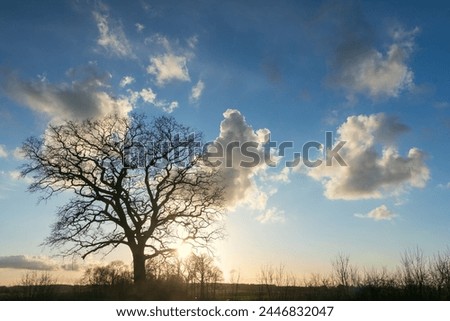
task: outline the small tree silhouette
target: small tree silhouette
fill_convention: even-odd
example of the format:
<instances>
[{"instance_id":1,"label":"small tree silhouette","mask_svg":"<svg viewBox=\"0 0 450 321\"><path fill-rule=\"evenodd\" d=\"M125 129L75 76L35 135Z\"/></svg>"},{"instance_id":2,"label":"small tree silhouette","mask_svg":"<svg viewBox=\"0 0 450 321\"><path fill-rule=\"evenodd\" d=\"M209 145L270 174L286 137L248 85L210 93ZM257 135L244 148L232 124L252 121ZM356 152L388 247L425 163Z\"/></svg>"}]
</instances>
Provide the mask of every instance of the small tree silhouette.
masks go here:
<instances>
[{"instance_id":1,"label":"small tree silhouette","mask_svg":"<svg viewBox=\"0 0 450 321\"><path fill-rule=\"evenodd\" d=\"M53 287L56 283L56 279L51 276L49 272L43 272L39 273L35 271L31 272L28 272L23 275L20 284L22 288L22 298L26 300L43 300L51 298L54 292L54 288Z\"/></svg>"},{"instance_id":2,"label":"small tree silhouette","mask_svg":"<svg viewBox=\"0 0 450 321\"><path fill-rule=\"evenodd\" d=\"M417 247L413 250L405 250L401 258L401 263L399 271L400 277L401 287L402 285L407 296L418 299L423 298L425 295L426 288L429 282L429 276L426 257L425 258L422 250Z\"/></svg>"},{"instance_id":3,"label":"small tree silhouette","mask_svg":"<svg viewBox=\"0 0 450 321\"><path fill-rule=\"evenodd\" d=\"M128 285L132 283L132 274L128 266L127 266L121 261L114 261L105 266L98 266L89 268L85 271L82 282L85 284L97 286L113 286L111 287Z\"/></svg>"},{"instance_id":4,"label":"small tree silhouette","mask_svg":"<svg viewBox=\"0 0 450 321\"><path fill-rule=\"evenodd\" d=\"M430 279L431 283L437 291L437 295L438 299L442 299L446 300L450 299L450 251L448 248L447 251L442 253L438 253L430 263Z\"/></svg>"},{"instance_id":5,"label":"small tree silhouette","mask_svg":"<svg viewBox=\"0 0 450 321\"><path fill-rule=\"evenodd\" d=\"M217 288L217 283L223 280L223 273L218 267L214 265L214 259L206 254L195 255L197 254L191 254L191 256L187 258L186 265L187 269L187 278L188 282L191 282L194 286L196 296L201 300L210 299L215 297Z\"/></svg>"}]
</instances>

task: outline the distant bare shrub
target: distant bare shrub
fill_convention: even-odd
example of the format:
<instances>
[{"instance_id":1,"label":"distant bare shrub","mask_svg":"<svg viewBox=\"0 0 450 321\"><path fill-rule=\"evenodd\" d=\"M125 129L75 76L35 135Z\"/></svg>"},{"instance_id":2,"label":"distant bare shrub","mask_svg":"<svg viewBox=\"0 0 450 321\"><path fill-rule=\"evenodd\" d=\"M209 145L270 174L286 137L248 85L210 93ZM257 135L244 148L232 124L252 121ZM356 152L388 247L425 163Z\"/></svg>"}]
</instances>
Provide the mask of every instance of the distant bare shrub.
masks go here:
<instances>
[{"instance_id":1,"label":"distant bare shrub","mask_svg":"<svg viewBox=\"0 0 450 321\"><path fill-rule=\"evenodd\" d=\"M287 272L284 265L281 264L276 268L271 265L265 265L261 267L260 272L258 276L259 290L259 300L287 300L295 298L296 287L298 283L297 279L294 274Z\"/></svg>"},{"instance_id":2,"label":"distant bare shrub","mask_svg":"<svg viewBox=\"0 0 450 321\"><path fill-rule=\"evenodd\" d=\"M450 300L450 251L448 248L447 251L442 253L438 252L430 262L430 280L431 284L437 292L437 298L439 299Z\"/></svg>"},{"instance_id":3,"label":"distant bare shrub","mask_svg":"<svg viewBox=\"0 0 450 321\"><path fill-rule=\"evenodd\" d=\"M400 285L404 290L406 295L417 298L423 298L425 294L426 289L429 284L430 279L430 275L427 266L427 261L421 249L416 248L413 250L406 250L401 257L401 261L399 269L399 279Z\"/></svg>"},{"instance_id":4,"label":"distant bare shrub","mask_svg":"<svg viewBox=\"0 0 450 321\"><path fill-rule=\"evenodd\" d=\"M159 256L148 260L146 266L147 279L151 281L165 281L180 282L180 283L184 281L184 277L183 272L184 272L184 268L182 260L176 257L169 257Z\"/></svg>"},{"instance_id":5,"label":"distant bare shrub","mask_svg":"<svg viewBox=\"0 0 450 321\"><path fill-rule=\"evenodd\" d=\"M54 286L56 283L56 279L51 276L49 272L43 272L39 273L35 271L31 272L28 272L23 275L19 285L21 286L22 292L22 296L24 300L42 300L51 298L54 292Z\"/></svg>"},{"instance_id":6,"label":"distant bare shrub","mask_svg":"<svg viewBox=\"0 0 450 321\"><path fill-rule=\"evenodd\" d=\"M334 281L337 286L349 287L350 286L358 286L360 281L360 277L357 266L350 264L350 257L341 253L336 256L336 257L332 263L332 273Z\"/></svg>"},{"instance_id":7,"label":"distant bare shrub","mask_svg":"<svg viewBox=\"0 0 450 321\"><path fill-rule=\"evenodd\" d=\"M194 297L202 300L215 298L218 283L223 281L223 273L216 265L215 267L213 258L205 254L195 255L197 254L192 254L187 259L185 263L185 274L187 283L193 285Z\"/></svg>"},{"instance_id":8,"label":"distant bare shrub","mask_svg":"<svg viewBox=\"0 0 450 321\"><path fill-rule=\"evenodd\" d=\"M105 266L99 266L88 268L85 272L82 281L83 284L97 286L125 286L133 283L132 273L129 267L121 261L114 261L109 264Z\"/></svg>"}]
</instances>

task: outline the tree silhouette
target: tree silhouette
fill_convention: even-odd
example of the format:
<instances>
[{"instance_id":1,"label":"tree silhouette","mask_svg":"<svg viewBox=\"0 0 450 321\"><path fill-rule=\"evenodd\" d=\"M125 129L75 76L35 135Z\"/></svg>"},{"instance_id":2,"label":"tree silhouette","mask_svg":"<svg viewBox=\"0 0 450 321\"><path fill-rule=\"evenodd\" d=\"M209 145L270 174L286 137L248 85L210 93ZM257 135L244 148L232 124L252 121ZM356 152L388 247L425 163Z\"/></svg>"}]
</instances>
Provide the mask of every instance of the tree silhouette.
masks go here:
<instances>
[{"instance_id":1,"label":"tree silhouette","mask_svg":"<svg viewBox=\"0 0 450 321\"><path fill-rule=\"evenodd\" d=\"M223 273L218 267L214 265L214 261L213 258L204 253L197 255L193 253L186 259L186 272L188 281L198 285L199 289L198 298L202 300L213 297L215 297L216 287L218 282L223 280Z\"/></svg>"},{"instance_id":2,"label":"tree silhouette","mask_svg":"<svg viewBox=\"0 0 450 321\"><path fill-rule=\"evenodd\" d=\"M120 245L125 245L131 250L133 261L134 283L146 280L145 262L153 257L171 255L182 242L189 242L196 246L208 246L211 240L221 237L221 227L218 223L222 214L223 190L218 172L202 163L201 134L195 133L189 128L176 122L173 118L163 116L149 120L141 115L133 115L128 118L114 115L97 120L87 120L80 122L68 121L58 125L49 125L43 138L32 137L26 140L22 147L27 162L22 169L22 176L31 175L33 179L28 191L43 193L42 200L63 192L71 192L73 196L68 203L58 209L57 219L45 244L59 248L63 255L80 254L83 258L102 249L111 251Z\"/></svg>"},{"instance_id":3,"label":"tree silhouette","mask_svg":"<svg viewBox=\"0 0 450 321\"><path fill-rule=\"evenodd\" d=\"M132 283L132 277L128 266L121 261L114 261L105 266L99 266L91 267L85 270L82 282L84 284L98 286L112 286L110 287L125 286Z\"/></svg>"}]
</instances>

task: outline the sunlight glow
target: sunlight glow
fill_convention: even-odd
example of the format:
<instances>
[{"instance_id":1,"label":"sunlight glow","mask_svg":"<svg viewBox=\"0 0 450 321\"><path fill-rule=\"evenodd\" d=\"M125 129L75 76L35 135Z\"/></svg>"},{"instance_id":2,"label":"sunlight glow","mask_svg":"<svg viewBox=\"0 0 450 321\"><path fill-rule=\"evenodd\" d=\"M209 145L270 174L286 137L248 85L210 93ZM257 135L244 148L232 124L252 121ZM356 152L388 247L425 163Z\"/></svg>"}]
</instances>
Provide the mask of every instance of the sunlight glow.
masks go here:
<instances>
[{"instance_id":1,"label":"sunlight glow","mask_svg":"<svg viewBox=\"0 0 450 321\"><path fill-rule=\"evenodd\" d=\"M181 243L177 248L177 255L180 259L184 259L188 257L192 252L192 250L193 248L191 244L187 243Z\"/></svg>"}]
</instances>

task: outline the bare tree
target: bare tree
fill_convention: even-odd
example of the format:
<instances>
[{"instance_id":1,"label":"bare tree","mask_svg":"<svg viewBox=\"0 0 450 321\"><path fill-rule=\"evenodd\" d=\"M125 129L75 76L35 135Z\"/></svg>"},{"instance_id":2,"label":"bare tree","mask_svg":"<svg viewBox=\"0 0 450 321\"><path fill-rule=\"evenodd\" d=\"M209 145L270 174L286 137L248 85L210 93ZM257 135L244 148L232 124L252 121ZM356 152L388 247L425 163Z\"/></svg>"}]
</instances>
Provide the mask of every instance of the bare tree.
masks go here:
<instances>
[{"instance_id":1,"label":"bare tree","mask_svg":"<svg viewBox=\"0 0 450 321\"><path fill-rule=\"evenodd\" d=\"M20 284L22 291L23 299L31 300L42 299L49 299L54 293L54 287L53 287L56 283L56 279L51 276L49 272L43 272L39 273L35 271L29 272L23 275Z\"/></svg>"},{"instance_id":2,"label":"bare tree","mask_svg":"<svg viewBox=\"0 0 450 321\"><path fill-rule=\"evenodd\" d=\"M359 277L358 268L350 263L350 257L341 253L340 252L332 263L333 274L336 284L342 286L346 287L353 286L357 286L359 282Z\"/></svg>"},{"instance_id":3,"label":"bare tree","mask_svg":"<svg viewBox=\"0 0 450 321\"><path fill-rule=\"evenodd\" d=\"M187 258L186 263L188 279L190 282L194 283L194 288L195 290L195 285L199 285L198 297L202 300L207 298L214 297L217 285L217 283L223 280L223 273L218 267L214 265L214 261L212 257L208 256L207 254L203 254L197 255L193 253L191 256Z\"/></svg>"},{"instance_id":4,"label":"bare tree","mask_svg":"<svg viewBox=\"0 0 450 321\"><path fill-rule=\"evenodd\" d=\"M88 268L85 272L82 281L83 284L99 286L125 286L132 283L132 276L128 266L121 261L114 261L105 266L97 266Z\"/></svg>"},{"instance_id":5,"label":"bare tree","mask_svg":"<svg viewBox=\"0 0 450 321\"><path fill-rule=\"evenodd\" d=\"M448 249L442 253L438 252L430 262L430 281L433 286L438 293L438 297L441 299L449 299L450 295L450 250Z\"/></svg>"},{"instance_id":6,"label":"bare tree","mask_svg":"<svg viewBox=\"0 0 450 321\"><path fill-rule=\"evenodd\" d=\"M147 277L152 280L159 281L168 281L170 280L177 281L180 283L184 282L184 278L183 261L179 258L174 256L170 257L159 256L147 261L146 265L147 273Z\"/></svg>"},{"instance_id":7,"label":"bare tree","mask_svg":"<svg viewBox=\"0 0 450 321\"><path fill-rule=\"evenodd\" d=\"M265 265L260 267L260 272L258 278L260 286L260 292L261 300L264 295L264 289L266 292L269 300L273 298L273 290L275 279L275 271L272 265Z\"/></svg>"},{"instance_id":8,"label":"bare tree","mask_svg":"<svg viewBox=\"0 0 450 321\"><path fill-rule=\"evenodd\" d=\"M381 269L377 269L373 267L370 269L364 269L364 272L362 280L362 284L367 287L378 288L382 288L391 287L395 286L395 277L389 273L386 267L382 267Z\"/></svg>"},{"instance_id":9,"label":"bare tree","mask_svg":"<svg viewBox=\"0 0 450 321\"><path fill-rule=\"evenodd\" d=\"M423 251L418 247L413 250L405 250L401 258L401 264L399 270L399 277L401 284L408 295L418 298L420 298L425 294L425 290L429 282L429 275L427 265L427 260L424 256Z\"/></svg>"},{"instance_id":10,"label":"bare tree","mask_svg":"<svg viewBox=\"0 0 450 321\"><path fill-rule=\"evenodd\" d=\"M159 117L149 121L144 116L136 115L127 118L114 115L98 120L86 120L82 122L69 121L59 125L49 125L43 138L31 137L24 142L22 149L28 162L23 166L22 175L31 175L35 181L28 187L30 192L43 192L43 200L62 192L71 192L74 197L57 211L58 219L46 241L48 245L59 247L63 255L80 254L83 258L101 250L112 250L122 244L130 248L133 258L134 283L144 281L146 277L145 264L147 260L162 255L171 255L181 242L189 242L196 246L207 246L213 240L221 236L221 227L216 224L222 216L223 189L219 183L218 173L211 168L203 165L201 158L201 135L193 133L191 129L176 122L173 118Z\"/></svg>"},{"instance_id":11,"label":"bare tree","mask_svg":"<svg viewBox=\"0 0 450 321\"><path fill-rule=\"evenodd\" d=\"M231 291L231 295L233 299L237 299L238 292L239 288L240 276L240 270L238 270L232 269L230 272L230 277Z\"/></svg>"}]
</instances>

